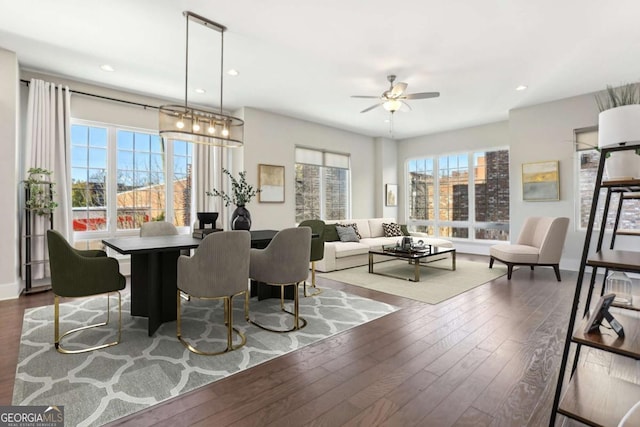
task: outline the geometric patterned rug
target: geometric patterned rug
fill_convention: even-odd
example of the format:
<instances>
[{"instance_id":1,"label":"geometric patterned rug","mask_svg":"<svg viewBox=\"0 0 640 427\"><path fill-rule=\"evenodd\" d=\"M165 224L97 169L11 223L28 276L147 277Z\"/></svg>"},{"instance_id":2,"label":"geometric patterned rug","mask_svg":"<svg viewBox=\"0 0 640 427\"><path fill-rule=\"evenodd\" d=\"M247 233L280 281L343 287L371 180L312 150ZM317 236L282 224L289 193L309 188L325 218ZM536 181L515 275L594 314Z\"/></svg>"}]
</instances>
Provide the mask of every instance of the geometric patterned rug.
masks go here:
<instances>
[{"instance_id":1,"label":"geometric patterned rug","mask_svg":"<svg viewBox=\"0 0 640 427\"><path fill-rule=\"evenodd\" d=\"M194 355L177 340L175 321L162 324L153 337L147 337L147 319L131 316L128 294L123 295L121 343L112 347L83 354L60 354L53 348L53 305L25 310L24 321L12 400L12 405L53 405L64 406L66 426L100 425L143 409L375 319L396 311L397 307L326 288L317 297L300 298L300 312L309 324L299 331L282 334L265 331L244 321L243 298L234 298L234 326L246 334L248 342L241 349L217 356ZM223 323L222 302L192 299L183 303L182 335L200 348L211 351L226 346L226 330ZM86 299L69 300L61 305L61 330L66 331L78 325L98 322L105 318L106 296ZM253 297L250 302L250 315L261 323L276 327L290 325L293 318L279 312L279 299L267 299L259 302ZM113 340L117 327L117 297L111 296L111 321L109 326L79 333L81 341L66 338L63 342L66 347L92 345Z\"/></svg>"}]
</instances>

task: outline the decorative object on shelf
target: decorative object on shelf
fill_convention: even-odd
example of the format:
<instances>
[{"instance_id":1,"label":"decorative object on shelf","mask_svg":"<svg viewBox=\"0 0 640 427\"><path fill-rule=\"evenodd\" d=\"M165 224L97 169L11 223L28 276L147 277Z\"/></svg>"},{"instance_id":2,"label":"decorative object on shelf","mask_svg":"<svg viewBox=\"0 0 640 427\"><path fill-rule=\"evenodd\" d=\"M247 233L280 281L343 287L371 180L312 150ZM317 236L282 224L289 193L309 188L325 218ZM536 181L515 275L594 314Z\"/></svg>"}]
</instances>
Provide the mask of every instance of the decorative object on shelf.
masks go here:
<instances>
[{"instance_id":1,"label":"decorative object on shelf","mask_svg":"<svg viewBox=\"0 0 640 427\"><path fill-rule=\"evenodd\" d=\"M632 282L625 272L619 271L615 271L607 276L606 281L605 293L608 294L612 293L615 294L614 303L619 305L632 306Z\"/></svg>"},{"instance_id":2,"label":"decorative object on shelf","mask_svg":"<svg viewBox=\"0 0 640 427\"><path fill-rule=\"evenodd\" d=\"M385 205L388 206L397 206L398 202L398 185L396 184L385 184Z\"/></svg>"},{"instance_id":3,"label":"decorative object on shelf","mask_svg":"<svg viewBox=\"0 0 640 427\"><path fill-rule=\"evenodd\" d=\"M25 204L28 209L38 215L49 216L58 205L53 199L55 192L53 189L55 183L51 181L51 177L52 171L43 168L35 167L28 170L28 175L27 179L23 181L25 186L28 190L28 197Z\"/></svg>"},{"instance_id":4,"label":"decorative object on shelf","mask_svg":"<svg viewBox=\"0 0 640 427\"><path fill-rule=\"evenodd\" d=\"M634 141L640 141L640 92L640 84L632 83L617 87L607 86L606 90L596 96L596 101L599 109L598 148L619 146ZM609 179L616 179L631 178L640 176L640 150L609 153L606 164L606 172Z\"/></svg>"},{"instance_id":5,"label":"decorative object on shelf","mask_svg":"<svg viewBox=\"0 0 640 427\"><path fill-rule=\"evenodd\" d=\"M198 223L198 227L193 231L192 236L195 238L199 238L201 239L207 236L208 234L219 231L224 231L220 228L216 228L216 223L219 213L217 212L197 212Z\"/></svg>"},{"instance_id":6,"label":"decorative object on shelf","mask_svg":"<svg viewBox=\"0 0 640 427\"><path fill-rule=\"evenodd\" d=\"M222 170L229 178L231 182L231 196L225 192L215 189L205 192L209 196L221 197L227 207L231 204L236 206L231 218L231 228L234 230L238 229L243 230L249 230L251 225L251 217L249 212L245 207L255 196L261 192L261 189L256 189L246 181L246 171L239 172L239 179L236 179L229 170L223 168Z\"/></svg>"},{"instance_id":7,"label":"decorative object on shelf","mask_svg":"<svg viewBox=\"0 0 640 427\"><path fill-rule=\"evenodd\" d=\"M258 186L260 190L258 197L258 201L261 203L284 203L285 199L285 170L284 166L262 164L258 164Z\"/></svg>"},{"instance_id":8,"label":"decorative object on shelf","mask_svg":"<svg viewBox=\"0 0 640 427\"><path fill-rule=\"evenodd\" d=\"M223 110L224 50L224 33L227 28L222 25L189 11L184 11L183 14L186 18L185 81L185 90L184 105L164 105L159 108L159 132L162 137L167 138L179 139L212 146L234 147L243 146L243 132L244 120L225 114ZM221 50L220 67L220 88L219 111L214 111L201 108L188 105L188 76L189 54L189 24L190 20L220 33Z\"/></svg>"},{"instance_id":9,"label":"decorative object on shelf","mask_svg":"<svg viewBox=\"0 0 640 427\"><path fill-rule=\"evenodd\" d=\"M526 163L522 164L523 201L555 201L559 200L559 161L544 161L542 162Z\"/></svg>"}]
</instances>

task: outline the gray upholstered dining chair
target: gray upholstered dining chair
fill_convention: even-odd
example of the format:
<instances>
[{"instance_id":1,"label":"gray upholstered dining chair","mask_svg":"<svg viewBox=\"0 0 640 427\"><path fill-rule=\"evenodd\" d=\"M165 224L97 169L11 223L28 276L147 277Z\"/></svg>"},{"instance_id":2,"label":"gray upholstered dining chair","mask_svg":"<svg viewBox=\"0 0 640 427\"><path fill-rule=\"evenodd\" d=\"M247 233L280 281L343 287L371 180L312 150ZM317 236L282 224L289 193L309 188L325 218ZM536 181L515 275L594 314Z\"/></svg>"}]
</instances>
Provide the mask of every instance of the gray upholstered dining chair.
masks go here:
<instances>
[{"instance_id":1,"label":"gray upholstered dining chair","mask_svg":"<svg viewBox=\"0 0 640 427\"><path fill-rule=\"evenodd\" d=\"M299 223L299 227L305 226L311 228L312 232L310 257L311 267L311 286L315 289L314 293L307 294L306 279L304 282L303 288L305 297L310 296L317 296L323 291L316 287L315 265L316 261L322 260L324 256L324 238L325 222L318 219L313 219L311 220L305 220Z\"/></svg>"},{"instance_id":2,"label":"gray upholstered dining chair","mask_svg":"<svg viewBox=\"0 0 640 427\"><path fill-rule=\"evenodd\" d=\"M54 346L58 352L68 354L77 354L113 346L119 343L121 338L121 296L120 291L125 288L126 281L124 276L119 273L119 264L115 258L107 257L106 252L99 250L78 250L72 247L60 233L54 230L47 230L47 241L51 278L51 284L54 295ZM74 298L94 296L102 294L107 294L107 310L106 321L72 329L60 335L60 298ZM63 347L61 342L63 338L80 331L108 325L110 318L109 297L112 292L118 293L118 323L117 340L108 343L74 350Z\"/></svg>"},{"instance_id":3,"label":"gray upholstered dining chair","mask_svg":"<svg viewBox=\"0 0 640 427\"><path fill-rule=\"evenodd\" d=\"M211 233L205 237L192 257L182 255L178 258L177 273L178 296L177 301L177 338L192 352L202 355L219 355L239 348L246 344L246 336L233 326L233 297L244 293L244 304L245 318L249 322L248 309L248 288L250 253L250 232L242 230ZM224 322L227 328L227 344L224 350L212 352L203 351L188 342L182 335L182 316L180 292L184 293L195 299L222 299L224 303ZM237 333L241 340L241 344L233 345L233 330Z\"/></svg>"},{"instance_id":4,"label":"gray upholstered dining chair","mask_svg":"<svg viewBox=\"0 0 640 427\"><path fill-rule=\"evenodd\" d=\"M493 266L495 260L503 262L508 268L507 277L510 281L512 275L513 267L519 265L529 265L532 271L535 266L553 266L557 281L561 281L559 265L570 219L566 217L527 217L519 234L516 244L498 244L490 247L490 254L489 269Z\"/></svg>"},{"instance_id":5,"label":"gray upholstered dining chair","mask_svg":"<svg viewBox=\"0 0 640 427\"><path fill-rule=\"evenodd\" d=\"M254 319L250 321L260 328L274 332L288 332L303 328L307 323L305 319L299 316L299 306L298 285L307 279L309 274L309 265L311 246L311 227L297 227L280 230L265 249L250 249L250 278L262 284L281 287L281 302L285 286L294 286L294 312L288 311L282 306L282 311L293 316L295 321L290 329L282 330L275 329L259 324Z\"/></svg>"},{"instance_id":6,"label":"gray upholstered dining chair","mask_svg":"<svg viewBox=\"0 0 640 427\"><path fill-rule=\"evenodd\" d=\"M174 224L164 221L150 221L142 224L140 228L140 237L162 236L173 235L178 235L178 231Z\"/></svg>"}]
</instances>

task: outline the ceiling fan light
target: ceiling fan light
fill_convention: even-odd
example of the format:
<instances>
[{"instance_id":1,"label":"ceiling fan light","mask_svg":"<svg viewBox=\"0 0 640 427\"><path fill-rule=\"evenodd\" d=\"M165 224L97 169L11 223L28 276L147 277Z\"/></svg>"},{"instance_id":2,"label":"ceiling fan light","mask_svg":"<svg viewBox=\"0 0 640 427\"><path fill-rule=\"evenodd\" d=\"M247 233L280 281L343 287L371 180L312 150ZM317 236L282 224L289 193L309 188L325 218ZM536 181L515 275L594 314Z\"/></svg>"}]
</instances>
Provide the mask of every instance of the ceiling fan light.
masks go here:
<instances>
[{"instance_id":1,"label":"ceiling fan light","mask_svg":"<svg viewBox=\"0 0 640 427\"><path fill-rule=\"evenodd\" d=\"M388 111L393 113L394 112L400 109L401 105L402 105L401 101L393 99L394 100L387 100L387 101L383 103L383 108Z\"/></svg>"}]
</instances>

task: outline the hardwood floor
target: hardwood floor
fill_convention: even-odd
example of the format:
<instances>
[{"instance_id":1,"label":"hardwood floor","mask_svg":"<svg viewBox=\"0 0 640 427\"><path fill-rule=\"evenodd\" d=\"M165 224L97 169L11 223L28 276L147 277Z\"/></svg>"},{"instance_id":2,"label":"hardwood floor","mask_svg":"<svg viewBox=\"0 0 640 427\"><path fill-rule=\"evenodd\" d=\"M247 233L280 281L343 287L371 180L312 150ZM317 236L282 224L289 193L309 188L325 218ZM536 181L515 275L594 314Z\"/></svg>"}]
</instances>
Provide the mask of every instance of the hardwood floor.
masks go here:
<instances>
[{"instance_id":1,"label":"hardwood floor","mask_svg":"<svg viewBox=\"0 0 640 427\"><path fill-rule=\"evenodd\" d=\"M399 311L191 392L180 397L116 421L111 425L130 426L225 425L242 426L340 426L543 426L548 424L561 354L575 285L576 273L562 271L563 282L557 282L551 268L536 268L534 272L524 268L514 272L511 282L504 276L437 305L432 305L318 278L318 286L335 288L402 307ZM10 405L24 308L52 303L51 292L0 302L1 335L4 348L0 357L1 373L0 405ZM484 257L459 255L485 261ZM605 364L601 359L594 358L594 363Z\"/></svg>"}]
</instances>

